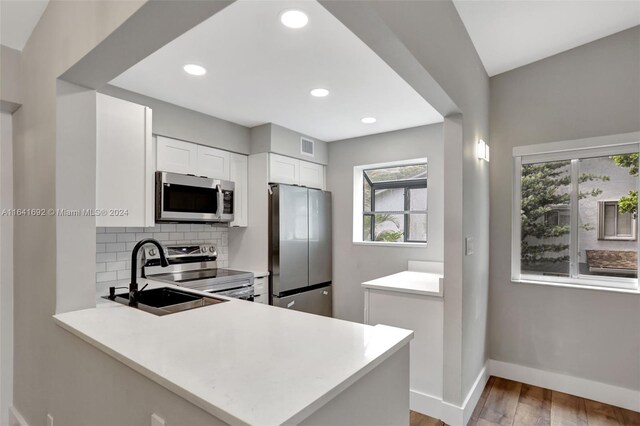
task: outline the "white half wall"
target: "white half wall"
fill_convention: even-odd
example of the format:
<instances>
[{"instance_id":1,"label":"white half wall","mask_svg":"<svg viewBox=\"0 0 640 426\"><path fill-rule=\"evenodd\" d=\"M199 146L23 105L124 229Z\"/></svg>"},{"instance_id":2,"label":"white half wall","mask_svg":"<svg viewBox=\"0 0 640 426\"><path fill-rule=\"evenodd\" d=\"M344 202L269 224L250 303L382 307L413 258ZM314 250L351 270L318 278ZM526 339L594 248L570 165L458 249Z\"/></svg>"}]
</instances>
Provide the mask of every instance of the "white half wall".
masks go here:
<instances>
[{"instance_id":1,"label":"white half wall","mask_svg":"<svg viewBox=\"0 0 640 426\"><path fill-rule=\"evenodd\" d=\"M362 282L399 272L407 269L407 260L443 261L444 195L444 152L442 124L430 125L329 143L329 164L327 170L327 189L332 192L333 214L333 255L334 317L363 323L364 307L364 292L361 286ZM428 158L428 247L399 247L356 245L352 242L353 228L353 167L362 165L420 158Z\"/></svg>"}]
</instances>

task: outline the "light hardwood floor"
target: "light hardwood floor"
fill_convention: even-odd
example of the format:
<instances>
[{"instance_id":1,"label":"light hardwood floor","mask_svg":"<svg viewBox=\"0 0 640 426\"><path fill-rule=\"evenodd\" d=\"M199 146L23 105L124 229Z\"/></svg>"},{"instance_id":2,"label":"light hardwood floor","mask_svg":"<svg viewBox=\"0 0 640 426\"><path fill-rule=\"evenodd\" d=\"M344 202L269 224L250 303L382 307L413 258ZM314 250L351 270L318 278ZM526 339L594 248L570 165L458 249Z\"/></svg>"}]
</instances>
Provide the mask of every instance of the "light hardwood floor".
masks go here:
<instances>
[{"instance_id":1,"label":"light hardwood floor","mask_svg":"<svg viewBox=\"0 0 640 426\"><path fill-rule=\"evenodd\" d=\"M640 426L640 413L551 390L491 376L486 386L468 424L470 426L615 426ZM410 420L410 426L445 426L442 421L411 411Z\"/></svg>"}]
</instances>

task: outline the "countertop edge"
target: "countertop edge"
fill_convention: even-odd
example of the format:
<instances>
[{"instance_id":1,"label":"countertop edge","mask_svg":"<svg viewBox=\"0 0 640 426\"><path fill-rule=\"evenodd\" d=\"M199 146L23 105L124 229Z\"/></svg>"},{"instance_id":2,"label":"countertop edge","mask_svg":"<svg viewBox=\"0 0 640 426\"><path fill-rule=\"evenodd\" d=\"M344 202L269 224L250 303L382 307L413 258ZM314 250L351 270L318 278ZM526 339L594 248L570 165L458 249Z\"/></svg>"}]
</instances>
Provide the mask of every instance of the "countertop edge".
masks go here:
<instances>
[{"instance_id":1,"label":"countertop edge","mask_svg":"<svg viewBox=\"0 0 640 426\"><path fill-rule=\"evenodd\" d=\"M341 393L389 358L413 339L414 335L413 331L407 330L406 336L400 340L385 352L373 360L365 366L338 384L324 395L305 408L300 411L289 418L283 423L290 424L296 424L301 422L339 395ZM378 327L379 325L373 326Z\"/></svg>"},{"instance_id":2,"label":"countertop edge","mask_svg":"<svg viewBox=\"0 0 640 426\"><path fill-rule=\"evenodd\" d=\"M205 411L215 417L229 424L248 425L250 424L238 418L201 398L184 388L175 384L150 370L131 360L125 356L105 345L99 342L60 319L55 314L53 317L56 324L63 329L110 356L142 375Z\"/></svg>"},{"instance_id":3,"label":"countertop edge","mask_svg":"<svg viewBox=\"0 0 640 426\"><path fill-rule=\"evenodd\" d=\"M426 290L412 289L400 287L396 287L385 285L365 283L361 283L362 287L365 288L380 290L385 291L402 293L411 294L434 297L438 298L442 298L442 292L434 292Z\"/></svg>"}]
</instances>

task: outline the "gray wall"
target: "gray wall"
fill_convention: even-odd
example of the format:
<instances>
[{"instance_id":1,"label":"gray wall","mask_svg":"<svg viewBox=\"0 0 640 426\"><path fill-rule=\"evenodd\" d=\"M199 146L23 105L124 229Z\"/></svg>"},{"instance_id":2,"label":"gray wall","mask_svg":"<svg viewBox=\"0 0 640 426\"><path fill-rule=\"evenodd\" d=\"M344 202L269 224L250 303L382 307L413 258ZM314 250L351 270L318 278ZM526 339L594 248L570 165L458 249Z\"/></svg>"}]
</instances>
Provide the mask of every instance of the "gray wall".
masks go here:
<instances>
[{"instance_id":1,"label":"gray wall","mask_svg":"<svg viewBox=\"0 0 640 426\"><path fill-rule=\"evenodd\" d=\"M249 154L251 137L249 128L211 116L162 101L109 85L101 89L99 92L150 107L153 111L153 133L164 136L210 146L242 154Z\"/></svg>"},{"instance_id":2,"label":"gray wall","mask_svg":"<svg viewBox=\"0 0 640 426\"><path fill-rule=\"evenodd\" d=\"M327 189L332 192L333 214L333 259L334 317L362 323L364 310L364 293L360 284L365 281L406 270L408 260L420 260L443 261L444 183L442 124L431 125L329 143L329 163L327 171ZM428 157L428 180L429 220L428 224L429 240L427 248L390 247L355 245L352 241L353 219L353 167L376 163L411 159Z\"/></svg>"},{"instance_id":3,"label":"gray wall","mask_svg":"<svg viewBox=\"0 0 640 426\"><path fill-rule=\"evenodd\" d=\"M493 359L571 375L633 389L640 389L640 295L510 283L510 254L512 182L512 148L516 146L638 131L640 127L640 26L628 30L491 78L491 218L490 355Z\"/></svg>"},{"instance_id":4,"label":"gray wall","mask_svg":"<svg viewBox=\"0 0 640 426\"><path fill-rule=\"evenodd\" d=\"M267 123L251 129L251 154L270 152L321 164L327 164L328 158L328 152L327 143L321 140L297 132L273 123ZM314 141L314 157L305 155L300 153L300 144L301 136Z\"/></svg>"},{"instance_id":5,"label":"gray wall","mask_svg":"<svg viewBox=\"0 0 640 426\"><path fill-rule=\"evenodd\" d=\"M2 70L0 74L0 110L5 111L12 112L19 107L22 102L22 89L20 69L20 51L8 47L0 44L0 62L2 65Z\"/></svg>"}]
</instances>

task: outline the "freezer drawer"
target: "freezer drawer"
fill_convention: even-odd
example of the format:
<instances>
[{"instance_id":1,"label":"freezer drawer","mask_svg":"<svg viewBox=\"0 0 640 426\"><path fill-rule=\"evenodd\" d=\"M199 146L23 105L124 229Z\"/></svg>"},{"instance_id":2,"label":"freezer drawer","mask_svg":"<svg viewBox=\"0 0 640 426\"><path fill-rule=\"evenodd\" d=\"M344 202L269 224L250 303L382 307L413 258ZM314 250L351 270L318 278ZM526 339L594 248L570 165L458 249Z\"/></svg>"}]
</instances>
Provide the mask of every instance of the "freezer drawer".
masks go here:
<instances>
[{"instance_id":1,"label":"freezer drawer","mask_svg":"<svg viewBox=\"0 0 640 426\"><path fill-rule=\"evenodd\" d=\"M273 296L273 305L276 306L314 314L330 317L332 316L332 286L326 286L293 295L284 297Z\"/></svg>"}]
</instances>

